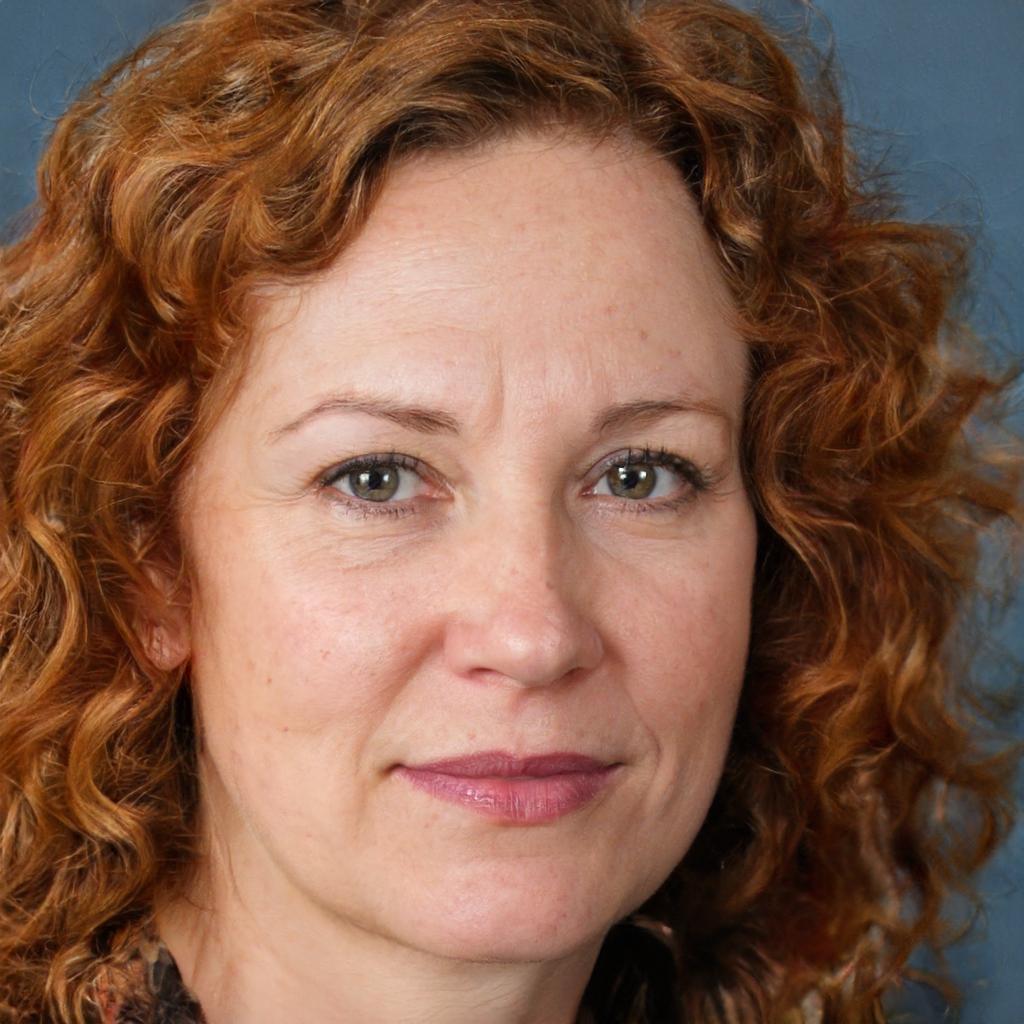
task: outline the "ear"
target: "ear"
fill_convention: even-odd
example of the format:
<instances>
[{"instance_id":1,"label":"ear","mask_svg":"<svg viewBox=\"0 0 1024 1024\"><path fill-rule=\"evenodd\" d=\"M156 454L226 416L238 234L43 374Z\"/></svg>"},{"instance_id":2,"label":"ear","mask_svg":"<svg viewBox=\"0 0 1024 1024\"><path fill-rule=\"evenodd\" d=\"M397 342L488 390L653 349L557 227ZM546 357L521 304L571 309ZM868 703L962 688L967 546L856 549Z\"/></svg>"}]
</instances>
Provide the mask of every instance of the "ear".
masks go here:
<instances>
[{"instance_id":1,"label":"ear","mask_svg":"<svg viewBox=\"0 0 1024 1024\"><path fill-rule=\"evenodd\" d=\"M161 568L148 566L144 571L152 586L146 598L140 602L138 618L138 632L146 654L155 666L164 671L170 671L179 667L187 661L191 654L191 630L190 605L186 588L172 579L171 575Z\"/></svg>"}]
</instances>

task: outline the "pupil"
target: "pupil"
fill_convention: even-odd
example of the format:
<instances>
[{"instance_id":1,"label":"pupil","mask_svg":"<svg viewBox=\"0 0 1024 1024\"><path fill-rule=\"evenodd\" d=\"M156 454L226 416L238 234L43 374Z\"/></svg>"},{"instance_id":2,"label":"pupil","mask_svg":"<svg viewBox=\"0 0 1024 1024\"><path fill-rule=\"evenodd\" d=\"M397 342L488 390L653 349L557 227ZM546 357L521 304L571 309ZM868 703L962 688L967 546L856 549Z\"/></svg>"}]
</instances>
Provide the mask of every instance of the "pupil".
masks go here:
<instances>
[{"instance_id":1,"label":"pupil","mask_svg":"<svg viewBox=\"0 0 1024 1024\"><path fill-rule=\"evenodd\" d=\"M612 480L611 485L613 492L621 496L646 497L653 491L656 480L656 474L651 468L626 465L617 467L612 472ZM629 494L623 492L638 491L639 493Z\"/></svg>"},{"instance_id":2,"label":"pupil","mask_svg":"<svg viewBox=\"0 0 1024 1024\"><path fill-rule=\"evenodd\" d=\"M397 478L398 474L392 469L371 468L358 471L352 474L353 486L353 492L359 496L372 501L383 501L392 496L397 490L398 482Z\"/></svg>"}]
</instances>

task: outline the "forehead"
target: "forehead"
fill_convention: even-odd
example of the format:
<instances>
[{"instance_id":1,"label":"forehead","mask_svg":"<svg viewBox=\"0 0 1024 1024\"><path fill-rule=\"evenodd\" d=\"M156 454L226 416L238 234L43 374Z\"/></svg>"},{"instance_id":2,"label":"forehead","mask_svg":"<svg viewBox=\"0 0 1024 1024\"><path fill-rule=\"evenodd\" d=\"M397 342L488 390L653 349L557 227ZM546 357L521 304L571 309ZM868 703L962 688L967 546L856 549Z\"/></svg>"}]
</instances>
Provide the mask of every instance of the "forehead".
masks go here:
<instances>
[{"instance_id":1,"label":"forehead","mask_svg":"<svg viewBox=\"0 0 1024 1024\"><path fill-rule=\"evenodd\" d=\"M276 404L303 401L334 385L388 385L390 393L429 400L493 401L496 386L527 396L526 381L547 380L550 389L611 401L629 387L710 391L719 402L739 408L745 376L745 350L734 327L730 300L694 202L674 165L638 143L523 134L464 153L423 154L394 168L362 232L326 273L302 284L268 289L259 299L251 390Z\"/></svg>"}]
</instances>

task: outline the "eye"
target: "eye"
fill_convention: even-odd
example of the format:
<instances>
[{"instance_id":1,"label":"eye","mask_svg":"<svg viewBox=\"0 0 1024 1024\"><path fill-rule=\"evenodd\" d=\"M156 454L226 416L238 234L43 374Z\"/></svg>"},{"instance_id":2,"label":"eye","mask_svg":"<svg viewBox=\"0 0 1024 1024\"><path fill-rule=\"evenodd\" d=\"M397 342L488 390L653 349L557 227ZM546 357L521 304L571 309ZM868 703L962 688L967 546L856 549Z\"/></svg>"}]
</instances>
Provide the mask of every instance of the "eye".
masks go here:
<instances>
[{"instance_id":1,"label":"eye","mask_svg":"<svg viewBox=\"0 0 1024 1024\"><path fill-rule=\"evenodd\" d=\"M646 447L617 454L604 462L602 476L588 493L595 496L624 499L615 503L623 512L640 513L668 512L688 505L713 486L714 481L708 471L700 469L691 461L664 449L656 451ZM403 516L422 511L414 499L421 496L426 467L418 459L393 452L359 456L329 469L320 476L318 485L331 499L353 514L364 518L378 515Z\"/></svg>"},{"instance_id":2,"label":"eye","mask_svg":"<svg viewBox=\"0 0 1024 1024\"><path fill-rule=\"evenodd\" d=\"M663 449L656 451L649 448L629 449L625 455L618 454L604 464L604 474L591 491L593 495L623 498L640 510L676 508L693 500L712 485L709 475L689 460Z\"/></svg>"},{"instance_id":3,"label":"eye","mask_svg":"<svg viewBox=\"0 0 1024 1024\"><path fill-rule=\"evenodd\" d=\"M396 453L360 456L331 469L319 480L322 488L331 488L351 502L367 503L380 505L410 500L418 495L418 485L423 483L418 471L420 464L418 460Z\"/></svg>"}]
</instances>

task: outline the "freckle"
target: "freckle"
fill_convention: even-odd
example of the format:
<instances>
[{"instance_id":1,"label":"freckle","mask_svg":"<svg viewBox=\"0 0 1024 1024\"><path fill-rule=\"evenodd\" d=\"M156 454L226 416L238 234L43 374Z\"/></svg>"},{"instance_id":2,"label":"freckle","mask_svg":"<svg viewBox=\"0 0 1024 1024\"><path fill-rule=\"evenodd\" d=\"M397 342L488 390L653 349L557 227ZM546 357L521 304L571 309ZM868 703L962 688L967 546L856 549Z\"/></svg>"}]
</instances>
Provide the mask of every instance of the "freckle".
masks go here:
<instances>
[{"instance_id":1,"label":"freckle","mask_svg":"<svg viewBox=\"0 0 1024 1024\"><path fill-rule=\"evenodd\" d=\"M327 660L329 654L329 650L323 649L320 654L322 660Z\"/></svg>"},{"instance_id":2,"label":"freckle","mask_svg":"<svg viewBox=\"0 0 1024 1024\"><path fill-rule=\"evenodd\" d=\"M269 687L272 683L272 677L268 675L266 678L265 685Z\"/></svg>"},{"instance_id":3,"label":"freckle","mask_svg":"<svg viewBox=\"0 0 1024 1024\"><path fill-rule=\"evenodd\" d=\"M640 341L646 341L649 336L649 332L645 329L640 329Z\"/></svg>"}]
</instances>

